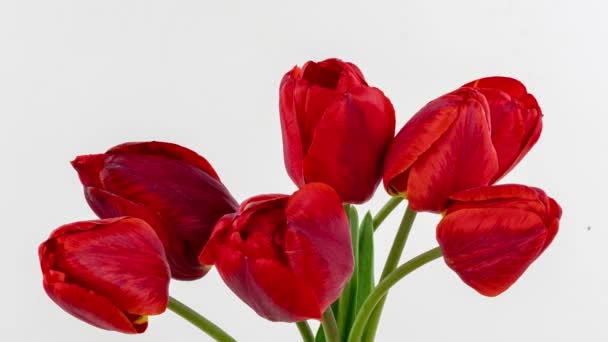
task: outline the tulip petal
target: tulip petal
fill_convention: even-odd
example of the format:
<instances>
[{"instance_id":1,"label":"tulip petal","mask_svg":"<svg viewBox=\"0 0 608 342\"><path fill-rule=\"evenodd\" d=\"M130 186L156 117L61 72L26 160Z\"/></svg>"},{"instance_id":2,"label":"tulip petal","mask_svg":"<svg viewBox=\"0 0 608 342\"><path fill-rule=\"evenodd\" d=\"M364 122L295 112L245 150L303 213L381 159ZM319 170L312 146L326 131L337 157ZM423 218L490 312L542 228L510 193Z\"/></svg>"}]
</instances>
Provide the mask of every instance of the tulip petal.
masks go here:
<instances>
[{"instance_id":1,"label":"tulip petal","mask_svg":"<svg viewBox=\"0 0 608 342\"><path fill-rule=\"evenodd\" d=\"M353 87L345 94L336 99L325 111L314 132L314 136L309 150L304 160L304 175L306 182L320 182L332 185L343 201L353 203L362 203L371 197L380 180L382 161L385 152L394 134L395 124L394 110L389 100L377 88L361 87Z\"/></svg>"},{"instance_id":2,"label":"tulip petal","mask_svg":"<svg viewBox=\"0 0 608 342\"><path fill-rule=\"evenodd\" d=\"M487 107L484 100L475 91L467 93L458 105L458 109L461 113L448 131L442 136L422 155L417 160L410 170L407 186L407 195L410 207L415 210L439 212L445 208L449 196L454 193L465 189L487 185L495 175L498 169L497 157L491 141Z\"/></svg>"},{"instance_id":3,"label":"tulip petal","mask_svg":"<svg viewBox=\"0 0 608 342\"><path fill-rule=\"evenodd\" d=\"M539 139L542 129L542 113L534 96L528 93L524 85L517 80L506 77L488 77L470 83L464 86L476 88L486 97L490 109L492 121L492 140L496 150L499 162L499 171L494 180L500 179L515 166Z\"/></svg>"},{"instance_id":4,"label":"tulip petal","mask_svg":"<svg viewBox=\"0 0 608 342\"><path fill-rule=\"evenodd\" d=\"M61 235L54 238L54 253L56 257L56 267L66 273L70 281L86 288L95 288L98 294L107 298L112 298L114 304L127 312L134 314L158 314L164 312L168 298L169 269L166 263L164 249L152 228L144 221L134 218L123 218L104 225L103 229L93 229Z\"/></svg>"},{"instance_id":5,"label":"tulip petal","mask_svg":"<svg viewBox=\"0 0 608 342\"><path fill-rule=\"evenodd\" d=\"M121 310L105 298L96 294L92 291L84 289L76 285L64 283L49 283L45 281L44 286L45 290L50 298L65 311L78 318L90 324L102 329L109 330L116 330L125 333L132 334L144 332L147 327L147 322L141 325L134 325Z\"/></svg>"},{"instance_id":6,"label":"tulip petal","mask_svg":"<svg viewBox=\"0 0 608 342\"><path fill-rule=\"evenodd\" d=\"M207 160L195 152L176 144L165 142L152 141L150 142L134 142L122 144L109 149L106 154L126 154L145 155L156 156L183 162L197 168L201 171L209 175L219 182L220 182L220 178Z\"/></svg>"},{"instance_id":7,"label":"tulip petal","mask_svg":"<svg viewBox=\"0 0 608 342\"><path fill-rule=\"evenodd\" d=\"M274 321L279 321L294 322L306 319L316 319L320 320L322 315L321 308L315 293L312 288L301 281L302 279L278 261L271 259L258 259L253 262L252 269L253 276L258 283L260 287L266 293L266 298L261 298L265 303L274 303L267 305L269 309L277 306L282 308L289 314L274 313L267 318Z\"/></svg>"},{"instance_id":8,"label":"tulip petal","mask_svg":"<svg viewBox=\"0 0 608 342\"><path fill-rule=\"evenodd\" d=\"M164 229L164 224L157 214L146 207L123 198L101 189L93 187L84 187L85 197L89 205L98 217L102 218L110 218L124 216L134 217L146 221L155 231L157 235L167 250L170 245L169 232Z\"/></svg>"},{"instance_id":9,"label":"tulip petal","mask_svg":"<svg viewBox=\"0 0 608 342\"><path fill-rule=\"evenodd\" d=\"M100 173L104 166L106 156L103 154L94 154L92 155L84 155L76 157L71 163L77 172L82 184L86 187L89 186L98 188L102 187L100 176Z\"/></svg>"},{"instance_id":10,"label":"tulip petal","mask_svg":"<svg viewBox=\"0 0 608 342\"><path fill-rule=\"evenodd\" d=\"M431 148L431 147L448 129L458 117L458 113L457 109L462 99L458 94L448 94L430 102L414 115L403 127L395 137L387 152L384 162L383 169L383 177L385 189L390 193L396 195L400 193L405 193L407 189L408 170L421 155Z\"/></svg>"},{"instance_id":11,"label":"tulip petal","mask_svg":"<svg viewBox=\"0 0 608 342\"><path fill-rule=\"evenodd\" d=\"M549 198L549 205L548 216L546 220L547 230L547 235L546 240L541 252L545 250L548 247L555 237L558 231L559 227L559 221L561 217L562 213L562 209L553 198Z\"/></svg>"},{"instance_id":12,"label":"tulip petal","mask_svg":"<svg viewBox=\"0 0 608 342\"><path fill-rule=\"evenodd\" d=\"M222 248L222 244L226 241L230 232L231 225L235 215L233 212L225 215L218 220L208 241L199 256L199 263L202 265L212 265L216 263Z\"/></svg>"},{"instance_id":13,"label":"tulip petal","mask_svg":"<svg viewBox=\"0 0 608 342\"><path fill-rule=\"evenodd\" d=\"M291 179L299 186L304 184L303 172L302 169L304 153L302 143L297 113L297 109L295 101L296 81L294 78L302 71L296 66L284 76L281 82L279 94L279 101L280 121L282 130L283 148L284 160L286 169Z\"/></svg>"},{"instance_id":14,"label":"tulip petal","mask_svg":"<svg viewBox=\"0 0 608 342\"><path fill-rule=\"evenodd\" d=\"M135 202L143 204L158 215L165 224L165 229L171 232L170 237L174 236L171 255L174 257L181 256L184 263L172 270L173 277L179 279L197 279L207 271L198 264L198 255L209 237L216 221L225 214L236 210L237 204L223 185L206 173L188 164L175 160L150 156L128 155L112 155L107 158L101 177L104 187L107 191Z\"/></svg>"},{"instance_id":15,"label":"tulip petal","mask_svg":"<svg viewBox=\"0 0 608 342\"><path fill-rule=\"evenodd\" d=\"M533 213L511 208L486 208L476 209L472 208L454 212L444 217L437 227L437 239L441 247L447 265L455 271L463 281L483 295L490 296L495 296L507 290L523 273L542 251L547 235L544 224L538 216Z\"/></svg>"},{"instance_id":16,"label":"tulip petal","mask_svg":"<svg viewBox=\"0 0 608 342\"><path fill-rule=\"evenodd\" d=\"M273 321L293 322L308 319L321 319L321 312L315 294L312 289L308 288L283 265L277 261L265 259L252 260L248 258L238 250L223 248L221 257L217 261L216 266L222 278L231 290L261 316Z\"/></svg>"},{"instance_id":17,"label":"tulip petal","mask_svg":"<svg viewBox=\"0 0 608 342\"><path fill-rule=\"evenodd\" d=\"M332 188L324 184L316 183L310 183L293 194L290 198L285 210L288 224L284 239L284 250L288 263L295 274L315 289L321 308L327 307L338 297L352 274L354 265L349 223L338 196Z\"/></svg>"}]
</instances>

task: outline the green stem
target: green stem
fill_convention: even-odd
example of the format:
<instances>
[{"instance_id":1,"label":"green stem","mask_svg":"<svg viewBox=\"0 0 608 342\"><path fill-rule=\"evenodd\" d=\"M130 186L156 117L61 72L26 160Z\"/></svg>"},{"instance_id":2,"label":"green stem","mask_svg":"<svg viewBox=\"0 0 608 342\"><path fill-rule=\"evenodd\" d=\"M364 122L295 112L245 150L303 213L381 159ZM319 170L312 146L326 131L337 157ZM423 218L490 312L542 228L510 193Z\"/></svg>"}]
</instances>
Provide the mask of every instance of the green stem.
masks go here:
<instances>
[{"instance_id":1,"label":"green stem","mask_svg":"<svg viewBox=\"0 0 608 342\"><path fill-rule=\"evenodd\" d=\"M373 219L373 223L374 231L378 229L378 228L381 224L392 211L403 201L403 197L391 197L375 216Z\"/></svg>"},{"instance_id":2,"label":"green stem","mask_svg":"<svg viewBox=\"0 0 608 342\"><path fill-rule=\"evenodd\" d=\"M385 297L390 288L407 275L418 268L442 256L441 250L438 246L415 257L397 268L381 281L371 293L361 307L359 312L352 327L351 333L347 342L359 342L362 336L368 320L374 309Z\"/></svg>"},{"instance_id":3,"label":"green stem","mask_svg":"<svg viewBox=\"0 0 608 342\"><path fill-rule=\"evenodd\" d=\"M236 340L216 325L186 305L182 303L173 297L169 297L168 308L169 309L194 325L218 342L236 342Z\"/></svg>"},{"instance_id":4,"label":"green stem","mask_svg":"<svg viewBox=\"0 0 608 342\"><path fill-rule=\"evenodd\" d=\"M303 342L314 342L314 335L310 327L306 321L299 321L301 322L296 322L296 324L300 333L302 337Z\"/></svg>"},{"instance_id":5,"label":"green stem","mask_svg":"<svg viewBox=\"0 0 608 342\"><path fill-rule=\"evenodd\" d=\"M322 324L325 336L326 342L340 342L340 337L338 329L334 315L330 305L323 314L322 317Z\"/></svg>"},{"instance_id":6,"label":"green stem","mask_svg":"<svg viewBox=\"0 0 608 342\"><path fill-rule=\"evenodd\" d=\"M401 257L407 240L417 213L408 207L405 212L386 261L380 280L381 281L389 275L397 266ZM367 322L366 341L373 341L377 330L384 304L386 299L382 298L374 311L369 318L369 321Z\"/></svg>"}]
</instances>

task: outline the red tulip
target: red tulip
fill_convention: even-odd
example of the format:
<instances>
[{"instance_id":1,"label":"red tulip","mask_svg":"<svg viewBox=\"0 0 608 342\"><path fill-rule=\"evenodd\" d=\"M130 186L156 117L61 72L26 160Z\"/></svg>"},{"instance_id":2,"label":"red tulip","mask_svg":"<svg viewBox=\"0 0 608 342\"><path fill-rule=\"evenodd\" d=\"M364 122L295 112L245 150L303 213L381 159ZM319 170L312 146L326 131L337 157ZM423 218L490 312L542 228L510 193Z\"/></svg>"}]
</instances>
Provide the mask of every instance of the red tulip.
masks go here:
<instances>
[{"instance_id":1,"label":"red tulip","mask_svg":"<svg viewBox=\"0 0 608 342\"><path fill-rule=\"evenodd\" d=\"M498 158L499 170L494 179L499 179L515 166L539 139L542 128L542 112L534 96L528 93L524 85L517 80L505 77L488 77L471 82L463 86L475 88L484 95L489 105L491 116L492 140Z\"/></svg>"},{"instance_id":2,"label":"red tulip","mask_svg":"<svg viewBox=\"0 0 608 342\"><path fill-rule=\"evenodd\" d=\"M488 296L495 296L507 290L540 255L549 245L557 233L562 210L557 203L540 189L517 185L500 185L467 190L450 196L451 201L445 216L437 227L437 238L448 266L460 276L464 282L482 294Z\"/></svg>"},{"instance_id":3,"label":"red tulip","mask_svg":"<svg viewBox=\"0 0 608 342\"><path fill-rule=\"evenodd\" d=\"M321 319L322 312L339 297L353 270L353 254L348 220L345 214L339 197L333 189L321 183L309 183L291 195L263 195L254 197L242 203L237 213L225 215L216 225L209 241L200 256L200 263L215 266L226 284L246 303L260 315L270 320L291 322L309 319Z\"/></svg>"},{"instance_id":4,"label":"red tulip","mask_svg":"<svg viewBox=\"0 0 608 342\"><path fill-rule=\"evenodd\" d=\"M234 212L238 206L211 166L204 158L192 151L178 145L160 142L145 142L119 145L102 154L79 156L71 163L77 171L84 186L86 199L91 207L100 218L123 216L131 216L143 219L153 227L164 245L173 278L187 280L201 278L209 269L198 264L198 255L206 243L217 220L225 214Z\"/></svg>"},{"instance_id":5,"label":"red tulip","mask_svg":"<svg viewBox=\"0 0 608 342\"><path fill-rule=\"evenodd\" d=\"M335 59L329 59L317 63L309 61L301 68L296 66L283 77L280 88L280 109L285 165L289 175L296 185L300 187L310 182L323 182L333 187L344 202L360 203L369 199L379 183L383 156L394 134L395 126L395 116L393 107L389 100L379 89L368 86L361 72L354 64Z\"/></svg>"},{"instance_id":6,"label":"red tulip","mask_svg":"<svg viewBox=\"0 0 608 342\"><path fill-rule=\"evenodd\" d=\"M159 314L165 311L168 303L168 288L170 277L170 272L162 245L154 231L146 222L136 218L121 217L112 219L78 222L62 226L53 232L47 241L43 242L39 248L39 255L43 276L43 286L49 297L65 311L82 320L99 328L127 333L143 333L147 327L147 316Z\"/></svg>"},{"instance_id":7,"label":"red tulip","mask_svg":"<svg viewBox=\"0 0 608 342\"><path fill-rule=\"evenodd\" d=\"M439 212L445 209L448 196L456 192L476 187L490 185L502 177L516 165L538 140L542 128L541 111L534 97L526 92L525 87L517 80L504 77L490 77L471 82L451 93L440 97L423 107L398 133L388 151L384 163L383 172L384 186L390 194L407 196L413 210Z\"/></svg>"},{"instance_id":8,"label":"red tulip","mask_svg":"<svg viewBox=\"0 0 608 342\"><path fill-rule=\"evenodd\" d=\"M485 97L478 91L472 88L461 88L430 102L411 118L396 136L387 153L384 163L383 173L384 185L388 192L394 195L402 195L407 197L411 208L418 211L440 212L444 209L449 195L459 191L475 187L488 185L494 178L498 170L498 161L491 137L490 111Z\"/></svg>"}]
</instances>

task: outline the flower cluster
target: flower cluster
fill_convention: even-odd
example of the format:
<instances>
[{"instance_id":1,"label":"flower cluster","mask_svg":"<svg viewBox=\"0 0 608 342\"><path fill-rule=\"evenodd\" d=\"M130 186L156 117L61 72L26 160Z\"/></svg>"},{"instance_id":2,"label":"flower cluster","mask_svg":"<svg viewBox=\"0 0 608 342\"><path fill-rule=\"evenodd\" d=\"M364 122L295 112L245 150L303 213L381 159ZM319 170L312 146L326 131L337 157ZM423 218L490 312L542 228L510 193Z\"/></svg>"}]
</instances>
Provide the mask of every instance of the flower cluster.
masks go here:
<instances>
[{"instance_id":1,"label":"flower cluster","mask_svg":"<svg viewBox=\"0 0 608 342\"><path fill-rule=\"evenodd\" d=\"M198 280L214 266L229 289L261 316L272 321L299 322L314 318L326 324L333 308L338 312L337 333L328 327L319 334L329 342L341 333L343 340L357 341L359 336L348 333L367 317L379 319L364 308L382 309L372 301L376 285L373 275L373 232L401 198L408 200L405 223L414 211L425 211L444 215L435 230L440 252L448 266L467 284L485 296L495 296L507 290L548 246L557 232L562 208L539 188L513 184L493 185L516 166L538 140L542 129L542 113L536 100L518 80L505 77L490 77L473 81L435 99L418 111L395 136L395 109L382 91L368 84L358 66L335 58L294 67L281 79L279 108L286 171L298 188L293 194L262 194L237 203L209 162L197 153L179 145L163 142L124 143L101 154L77 156L72 163L83 185L86 201L99 219L67 224L54 231L38 248L44 288L50 298L73 316L100 328L127 333L142 333L148 325L148 316L162 313L173 302L168 293L169 280ZM369 201L381 181L393 200L373 221L369 213L360 223L353 205ZM396 235L396 260L387 263L380 284L395 269L408 233Z\"/></svg>"}]
</instances>

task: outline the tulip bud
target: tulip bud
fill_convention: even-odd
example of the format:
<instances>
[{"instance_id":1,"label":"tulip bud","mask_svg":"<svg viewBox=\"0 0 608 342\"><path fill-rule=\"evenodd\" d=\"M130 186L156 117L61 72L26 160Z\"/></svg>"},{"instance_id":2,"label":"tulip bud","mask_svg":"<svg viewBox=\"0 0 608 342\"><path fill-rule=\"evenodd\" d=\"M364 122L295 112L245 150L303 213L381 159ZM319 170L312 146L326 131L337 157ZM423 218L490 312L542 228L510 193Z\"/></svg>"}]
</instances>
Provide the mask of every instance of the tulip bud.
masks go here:
<instances>
[{"instance_id":1,"label":"tulip bud","mask_svg":"<svg viewBox=\"0 0 608 342\"><path fill-rule=\"evenodd\" d=\"M145 222L136 218L123 217L111 219L77 222L62 226L53 232L47 241L43 242L39 248L39 255L43 276L43 286L49 297L65 311L82 320L99 328L127 333L143 333L147 327L147 316L159 314L165 311L168 303L168 290L170 274L162 244L151 227Z\"/></svg>"},{"instance_id":2,"label":"tulip bud","mask_svg":"<svg viewBox=\"0 0 608 342\"><path fill-rule=\"evenodd\" d=\"M361 72L354 64L335 59L329 59L319 62L308 61L302 68L296 66L283 77L280 88L280 111L285 165L289 175L296 185L300 187L310 182L320 182L328 184L336 190L343 202L362 203L370 198L378 185L381 175L382 159L394 134L395 126L395 116L393 107L388 98L379 89L368 86Z\"/></svg>"},{"instance_id":3,"label":"tulip bud","mask_svg":"<svg viewBox=\"0 0 608 342\"><path fill-rule=\"evenodd\" d=\"M238 204L221 182L215 171L203 157L192 151L178 145L161 142L123 143L102 154L79 156L71 163L78 172L85 189L85 196L91 208L101 218L124 216L133 216L144 220L153 227L165 247L173 278L184 280L192 280L202 277L209 269L198 264L198 255L206 243L217 220L225 214L236 211Z\"/></svg>"},{"instance_id":4,"label":"tulip bud","mask_svg":"<svg viewBox=\"0 0 608 342\"><path fill-rule=\"evenodd\" d=\"M463 86L474 88L483 94L487 101L490 109L491 117L492 142L498 156L499 169L493 181L500 179L518 163L539 139L542 128L542 112L534 96L527 93L525 86L517 80L505 77L489 77L473 81Z\"/></svg>"},{"instance_id":5,"label":"tulip bud","mask_svg":"<svg viewBox=\"0 0 608 342\"><path fill-rule=\"evenodd\" d=\"M329 186L319 183L309 183L291 195L264 195L253 197L242 203L237 213L225 215L217 224L209 241L200 256L200 263L215 266L224 281L233 292L261 316L273 321L293 322L309 319L320 319L324 310L338 298L352 273L354 264L349 225L339 197Z\"/></svg>"},{"instance_id":6,"label":"tulip bud","mask_svg":"<svg viewBox=\"0 0 608 342\"><path fill-rule=\"evenodd\" d=\"M482 294L488 296L495 296L507 290L541 254L549 245L557 233L562 210L557 203L540 189L518 185L500 185L498 186L482 187L453 194L445 216L438 225L436 234L446 263L459 275L464 282Z\"/></svg>"},{"instance_id":7,"label":"tulip bud","mask_svg":"<svg viewBox=\"0 0 608 342\"><path fill-rule=\"evenodd\" d=\"M475 187L488 185L494 178L498 170L498 162L491 138L490 111L485 97L473 88L461 88L430 102L411 118L396 136L388 150L384 163L383 172L384 185L389 194L406 196L412 209L418 211L440 212L444 209L449 195L459 191Z\"/></svg>"}]
</instances>

